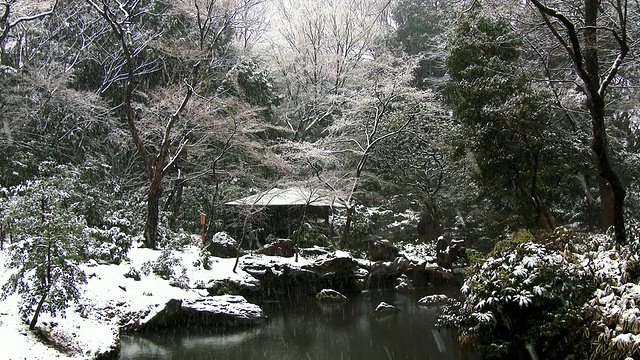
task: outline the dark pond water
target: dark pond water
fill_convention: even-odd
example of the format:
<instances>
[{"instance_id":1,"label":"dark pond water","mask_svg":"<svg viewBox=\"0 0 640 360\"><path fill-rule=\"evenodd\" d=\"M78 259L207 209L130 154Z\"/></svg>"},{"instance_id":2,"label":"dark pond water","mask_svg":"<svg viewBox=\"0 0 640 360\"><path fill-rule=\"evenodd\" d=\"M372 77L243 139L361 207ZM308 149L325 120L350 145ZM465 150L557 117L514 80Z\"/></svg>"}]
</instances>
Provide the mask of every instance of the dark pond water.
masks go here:
<instances>
[{"instance_id":1,"label":"dark pond water","mask_svg":"<svg viewBox=\"0 0 640 360\"><path fill-rule=\"evenodd\" d=\"M123 336L120 360L177 359L230 359L314 360L318 359L335 360L456 359L480 359L475 353L462 348L448 331L435 329L435 323L440 309L417 306L417 300L424 295L434 293L453 295L453 289L432 289L410 294L399 294L392 292L368 292L350 297L348 302L340 307L320 306L313 300L299 300L288 303L275 303L261 304L270 319L268 323L257 327L223 334L187 331L145 334L138 336ZM401 309L399 313L381 318L374 316L374 309L382 301L390 303Z\"/></svg>"}]
</instances>

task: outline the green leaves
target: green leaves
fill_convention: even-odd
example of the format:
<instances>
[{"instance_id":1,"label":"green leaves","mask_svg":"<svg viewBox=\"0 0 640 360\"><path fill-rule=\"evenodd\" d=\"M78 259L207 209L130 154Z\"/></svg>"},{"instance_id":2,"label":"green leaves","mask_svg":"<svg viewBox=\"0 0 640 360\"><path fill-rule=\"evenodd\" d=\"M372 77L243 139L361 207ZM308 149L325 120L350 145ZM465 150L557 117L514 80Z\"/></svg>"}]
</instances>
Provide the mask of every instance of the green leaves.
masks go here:
<instances>
[{"instance_id":1,"label":"green leaves","mask_svg":"<svg viewBox=\"0 0 640 360\"><path fill-rule=\"evenodd\" d=\"M8 248L10 255L7 266L14 272L2 289L3 299L16 292L21 296L20 311L25 317L33 313L32 326L41 310L54 315L65 310L70 302L78 299L80 295L78 286L86 282L85 274L77 267L82 258L82 232L86 225L83 217L75 213L78 198L68 180L54 175L49 178L30 181L9 190L9 196L2 201L3 209L0 215L0 221L9 225L11 229L11 243Z\"/></svg>"}]
</instances>

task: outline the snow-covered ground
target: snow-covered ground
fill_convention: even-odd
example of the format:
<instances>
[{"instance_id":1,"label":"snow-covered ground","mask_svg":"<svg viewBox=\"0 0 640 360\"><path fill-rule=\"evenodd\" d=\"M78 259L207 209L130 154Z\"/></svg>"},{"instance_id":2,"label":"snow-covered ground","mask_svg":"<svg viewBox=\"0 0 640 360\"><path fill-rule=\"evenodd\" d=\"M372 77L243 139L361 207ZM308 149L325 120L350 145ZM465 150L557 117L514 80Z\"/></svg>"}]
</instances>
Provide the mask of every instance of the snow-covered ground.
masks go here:
<instances>
[{"instance_id":1,"label":"snow-covered ground","mask_svg":"<svg viewBox=\"0 0 640 360\"><path fill-rule=\"evenodd\" d=\"M147 249L134 246L128 254L129 260L119 265L101 265L94 262L81 267L87 276L88 283L82 286L82 297L79 302L70 305L64 317L60 315L54 318L44 313L40 315L37 328L46 330L66 348L66 352L60 352L45 344L32 332L28 331L28 326L18 313L19 296L15 294L0 302L0 338L5 345L0 353L0 359L45 359L60 358L91 359L97 354L107 351L116 341L120 327L130 322L150 317L162 309L170 299L191 300L208 296L205 285L212 280L231 279L238 282L256 282L253 278L238 267L237 272L232 271L236 259L228 259L209 257L211 270L205 270L201 264L200 249L196 246L188 246L181 251L172 251L170 255L171 259L178 259L172 267L175 275L169 280L163 279L153 273L144 274L144 265L155 262L164 251ZM245 255L240 262L269 262L294 263L294 258L267 257L260 255ZM5 269L6 249L0 255L0 285L6 283L11 269ZM169 285L179 277L190 286L185 289ZM139 281L124 275L131 272L133 268L141 275ZM298 265L310 263L312 259L299 258ZM228 301L231 306L237 301L230 296ZM221 302L227 301L225 297L220 297Z\"/></svg>"}]
</instances>

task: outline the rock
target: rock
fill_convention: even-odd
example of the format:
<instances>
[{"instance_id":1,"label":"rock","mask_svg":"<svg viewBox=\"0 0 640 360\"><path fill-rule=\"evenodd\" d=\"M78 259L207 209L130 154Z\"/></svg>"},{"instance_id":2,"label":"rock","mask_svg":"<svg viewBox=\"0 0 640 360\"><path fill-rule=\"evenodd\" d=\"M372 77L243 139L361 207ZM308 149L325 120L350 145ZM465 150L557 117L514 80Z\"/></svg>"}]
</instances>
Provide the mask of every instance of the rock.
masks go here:
<instances>
[{"instance_id":1,"label":"rock","mask_svg":"<svg viewBox=\"0 0 640 360\"><path fill-rule=\"evenodd\" d=\"M436 255L436 263L440 266L444 267L445 268L451 268L452 264L452 260L451 257L447 251L438 251Z\"/></svg>"},{"instance_id":2,"label":"rock","mask_svg":"<svg viewBox=\"0 0 640 360\"><path fill-rule=\"evenodd\" d=\"M219 328L224 329L251 326L264 322L266 318L261 308L257 305L247 302L245 298L241 296L226 295L222 296L204 297L186 300L173 299L166 303L165 307L154 314L150 314L145 318L125 329L129 331L139 331L164 328L186 326L205 326L209 328Z\"/></svg>"},{"instance_id":3,"label":"rock","mask_svg":"<svg viewBox=\"0 0 640 360\"><path fill-rule=\"evenodd\" d=\"M316 296L316 300L323 303L342 303L346 301L347 301L347 297L337 291L336 291L332 289L322 289Z\"/></svg>"},{"instance_id":4,"label":"rock","mask_svg":"<svg viewBox=\"0 0 640 360\"><path fill-rule=\"evenodd\" d=\"M240 268L259 281L259 290L263 298L280 298L301 295L315 296L320 289L333 289L342 293L352 293L360 291L356 276L358 264L347 252L337 252L320 257L312 263L301 265L289 263L277 262L273 260L268 263L261 261L253 261L248 264L246 258Z\"/></svg>"},{"instance_id":5,"label":"rock","mask_svg":"<svg viewBox=\"0 0 640 360\"><path fill-rule=\"evenodd\" d=\"M239 251L242 256L243 252L238 249L239 245L237 241L230 236L225 232L219 232L213 235L212 239L207 248L211 255L218 257L225 258L232 258L237 256Z\"/></svg>"},{"instance_id":6,"label":"rock","mask_svg":"<svg viewBox=\"0 0 640 360\"><path fill-rule=\"evenodd\" d=\"M318 288L322 288L318 285L318 274L311 270L302 268L293 264L281 263L256 263L244 266L243 265L242 269L259 281L258 291L263 298L289 298L301 294L313 296L318 292Z\"/></svg>"},{"instance_id":7,"label":"rock","mask_svg":"<svg viewBox=\"0 0 640 360\"><path fill-rule=\"evenodd\" d=\"M395 285L395 281L396 277L391 271L391 263L385 262L380 261L372 264L370 272L368 277L365 283L365 289L369 290L380 289L392 289Z\"/></svg>"},{"instance_id":8,"label":"rock","mask_svg":"<svg viewBox=\"0 0 640 360\"><path fill-rule=\"evenodd\" d=\"M409 291L414 290L414 287L412 283L407 276L407 275L403 274L395 280L395 285L394 289L397 291Z\"/></svg>"},{"instance_id":9,"label":"rock","mask_svg":"<svg viewBox=\"0 0 640 360\"><path fill-rule=\"evenodd\" d=\"M459 282L451 270L442 267L436 264L426 264L424 269L424 273L425 279L429 284L434 285L459 285Z\"/></svg>"},{"instance_id":10,"label":"rock","mask_svg":"<svg viewBox=\"0 0 640 360\"><path fill-rule=\"evenodd\" d=\"M376 308L374 312L375 312L376 316L385 316L393 314L400 312L400 309L392 305L385 302L381 302Z\"/></svg>"},{"instance_id":11,"label":"rock","mask_svg":"<svg viewBox=\"0 0 640 360\"><path fill-rule=\"evenodd\" d=\"M271 243L265 245L260 249L257 252L265 255L272 256L293 257L295 255L295 251L293 241L288 239L279 239Z\"/></svg>"},{"instance_id":12,"label":"rock","mask_svg":"<svg viewBox=\"0 0 640 360\"><path fill-rule=\"evenodd\" d=\"M460 259L458 258L463 258L466 254L466 249L465 245L464 240L452 240L449 249L449 255L453 262L454 261Z\"/></svg>"},{"instance_id":13,"label":"rock","mask_svg":"<svg viewBox=\"0 0 640 360\"><path fill-rule=\"evenodd\" d=\"M369 256L371 260L376 261L391 261L397 257L400 251L388 240L376 240L369 248Z\"/></svg>"},{"instance_id":14,"label":"rock","mask_svg":"<svg viewBox=\"0 0 640 360\"><path fill-rule=\"evenodd\" d=\"M329 288L334 289L343 293L352 293L360 291L355 274L358 265L357 262L351 257L349 253L339 251L317 259L314 263L301 267L304 269L309 270L318 275L318 284L320 288Z\"/></svg>"},{"instance_id":15,"label":"rock","mask_svg":"<svg viewBox=\"0 0 640 360\"><path fill-rule=\"evenodd\" d=\"M258 294L258 289L259 281L254 279L253 281L247 280L219 279L209 280L206 285L202 284L202 288L205 288L210 296L229 295L239 295L252 298Z\"/></svg>"},{"instance_id":16,"label":"rock","mask_svg":"<svg viewBox=\"0 0 640 360\"><path fill-rule=\"evenodd\" d=\"M410 262L406 257L402 256L401 257L397 257L395 258L390 266L390 271L392 275L398 276L404 274L407 270L409 268Z\"/></svg>"},{"instance_id":17,"label":"rock","mask_svg":"<svg viewBox=\"0 0 640 360\"><path fill-rule=\"evenodd\" d=\"M440 237L436 246L436 263L441 266L447 268L452 268L453 264L459 259L465 257L466 251L464 244L464 240L452 240L450 245L444 238L445 237Z\"/></svg>"},{"instance_id":18,"label":"rock","mask_svg":"<svg viewBox=\"0 0 640 360\"><path fill-rule=\"evenodd\" d=\"M442 294L432 294L434 295L429 295L422 298L418 301L418 304L424 306L439 306L445 304L448 300L449 299L446 295Z\"/></svg>"},{"instance_id":19,"label":"rock","mask_svg":"<svg viewBox=\"0 0 640 360\"><path fill-rule=\"evenodd\" d=\"M332 252L331 251L330 249L325 247L321 247L314 245L313 247L309 248L301 248L299 251L300 255L306 257L315 257L327 255Z\"/></svg>"},{"instance_id":20,"label":"rock","mask_svg":"<svg viewBox=\"0 0 640 360\"><path fill-rule=\"evenodd\" d=\"M449 245L444 236L439 236L436 245L436 252L438 252L445 251L448 247Z\"/></svg>"}]
</instances>

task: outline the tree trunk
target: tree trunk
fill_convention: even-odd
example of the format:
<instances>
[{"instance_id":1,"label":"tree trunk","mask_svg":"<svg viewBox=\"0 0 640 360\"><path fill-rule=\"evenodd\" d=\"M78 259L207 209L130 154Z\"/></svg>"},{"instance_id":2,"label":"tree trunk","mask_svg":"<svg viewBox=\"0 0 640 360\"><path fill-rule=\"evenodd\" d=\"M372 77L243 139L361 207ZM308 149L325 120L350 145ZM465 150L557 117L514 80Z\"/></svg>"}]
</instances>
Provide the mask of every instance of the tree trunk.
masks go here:
<instances>
[{"instance_id":1,"label":"tree trunk","mask_svg":"<svg viewBox=\"0 0 640 360\"><path fill-rule=\"evenodd\" d=\"M339 246L340 249L344 249L345 246L350 236L350 232L351 228L353 212L354 212L354 208L352 206L347 208L346 219L345 224L341 238L341 240Z\"/></svg>"},{"instance_id":2,"label":"tree trunk","mask_svg":"<svg viewBox=\"0 0 640 360\"><path fill-rule=\"evenodd\" d=\"M592 120L592 127L593 133L592 148L596 156L599 174L607 183L601 182L605 189L601 185L602 203L603 225L611 222L615 229L616 240L620 243L626 242L623 211L626 192L619 178L613 169L609 160L607 138L605 124L605 103L604 94L601 89L600 79L597 36L597 20L600 0L585 0L585 26L584 30L585 46L585 65L589 78L584 79L588 103L587 103ZM613 196L613 202L607 201L610 192ZM610 215L610 219L605 218Z\"/></svg>"},{"instance_id":3,"label":"tree trunk","mask_svg":"<svg viewBox=\"0 0 640 360\"><path fill-rule=\"evenodd\" d=\"M604 122L604 101L600 98L595 101L590 101L590 109L592 116L593 135L592 148L595 154L601 181L600 189L602 208L602 223L603 227L613 226L615 231L615 235L617 243L626 243L626 233L624 221L624 202L626 195L626 191L616 172L613 169L609 159Z\"/></svg>"},{"instance_id":4,"label":"tree trunk","mask_svg":"<svg viewBox=\"0 0 640 360\"><path fill-rule=\"evenodd\" d=\"M601 0L584 0L584 24L579 24L571 21L561 13L544 5L538 0L530 0L545 17L550 16L558 20L567 32L569 42L566 47L577 74L583 82L582 89L587 98L587 106L591 116L593 136L591 147L595 155L600 177L604 180L601 184L609 187L613 199L612 203L605 200L609 191L601 188L601 194L605 194L602 203L603 216L610 214L611 219L602 223L612 222L615 229L615 236L618 243L626 243L626 234L624 224L624 200L626 196L626 192L619 177L612 167L609 156L605 123L605 95L607 87L614 79L623 60L629 51L627 39L627 13L626 2L610 3L615 9L619 18L618 29L613 30L613 36L619 47L619 51L605 76L601 77L600 68L598 32L604 30L598 26L598 18L601 8ZM579 25L583 36L582 45L575 25ZM551 22L546 23L554 31Z\"/></svg>"},{"instance_id":5,"label":"tree trunk","mask_svg":"<svg viewBox=\"0 0 640 360\"><path fill-rule=\"evenodd\" d=\"M169 222L169 226L174 232L177 228L177 219L178 219L182 203L183 196L183 192L185 180L178 175L178 179L175 179L172 191L167 200L164 207L165 211L170 211Z\"/></svg>"},{"instance_id":6,"label":"tree trunk","mask_svg":"<svg viewBox=\"0 0 640 360\"><path fill-rule=\"evenodd\" d=\"M34 330L36 326L41 310L49 291L48 287L45 292L42 296L36 308L33 316L30 322L29 327L30 330Z\"/></svg>"},{"instance_id":7,"label":"tree trunk","mask_svg":"<svg viewBox=\"0 0 640 360\"><path fill-rule=\"evenodd\" d=\"M147 218L144 233L144 243L145 247L152 249L156 248L158 237L159 211L159 204L162 193L162 176L161 172L157 172L153 178L149 188L147 204Z\"/></svg>"}]
</instances>

